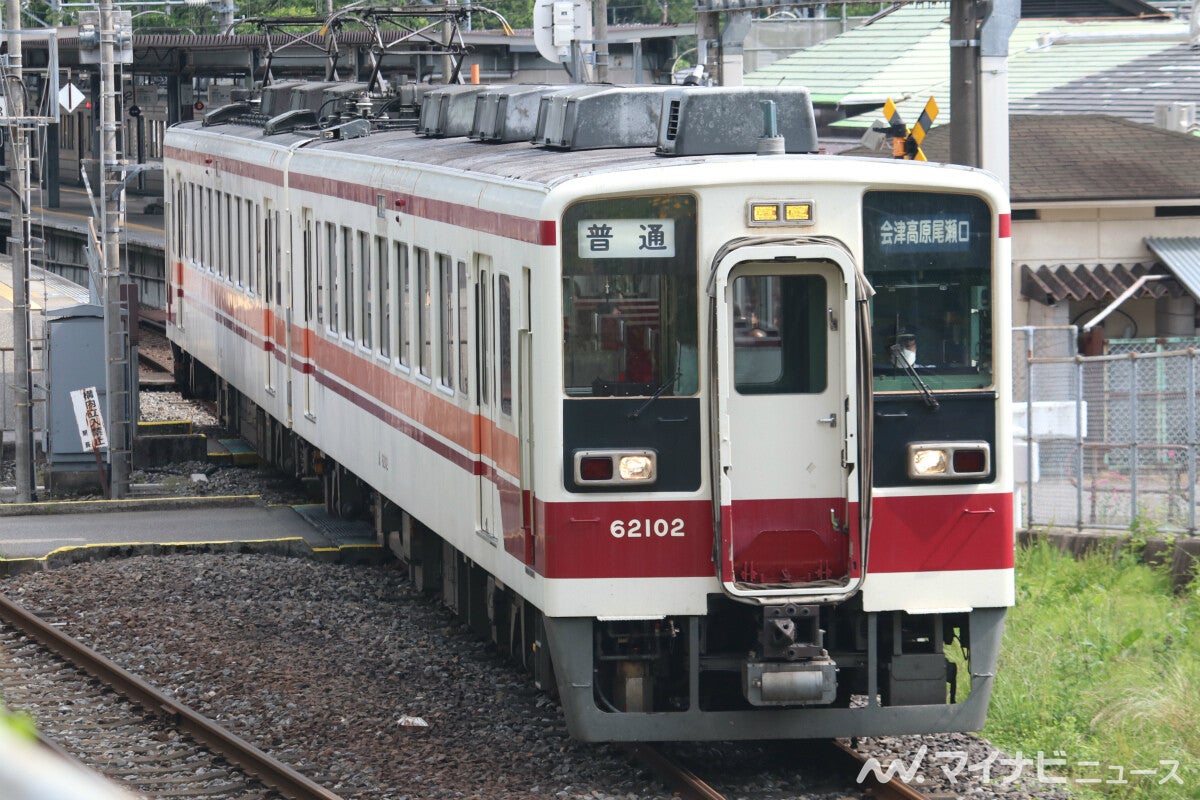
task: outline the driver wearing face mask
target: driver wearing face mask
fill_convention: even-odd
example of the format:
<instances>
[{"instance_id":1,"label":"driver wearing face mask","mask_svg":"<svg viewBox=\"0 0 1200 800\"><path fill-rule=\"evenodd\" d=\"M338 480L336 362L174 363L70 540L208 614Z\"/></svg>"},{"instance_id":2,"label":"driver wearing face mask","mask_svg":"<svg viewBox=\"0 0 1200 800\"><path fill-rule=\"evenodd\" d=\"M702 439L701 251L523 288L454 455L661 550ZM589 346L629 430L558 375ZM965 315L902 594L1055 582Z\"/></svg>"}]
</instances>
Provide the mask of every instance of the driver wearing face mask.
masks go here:
<instances>
[{"instance_id":1,"label":"driver wearing face mask","mask_svg":"<svg viewBox=\"0 0 1200 800\"><path fill-rule=\"evenodd\" d=\"M896 343L892 348L892 358L894 366L902 368L915 366L917 362L916 337L911 334L902 334L896 338Z\"/></svg>"}]
</instances>

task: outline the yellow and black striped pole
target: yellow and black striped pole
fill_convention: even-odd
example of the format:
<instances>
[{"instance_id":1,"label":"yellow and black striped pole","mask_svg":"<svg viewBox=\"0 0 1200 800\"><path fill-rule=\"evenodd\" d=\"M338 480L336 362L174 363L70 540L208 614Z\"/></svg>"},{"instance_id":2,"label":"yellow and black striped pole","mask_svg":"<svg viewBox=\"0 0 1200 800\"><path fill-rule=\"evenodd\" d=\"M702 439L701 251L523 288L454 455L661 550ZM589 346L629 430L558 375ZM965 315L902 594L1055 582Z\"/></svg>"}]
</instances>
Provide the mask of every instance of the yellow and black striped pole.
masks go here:
<instances>
[{"instance_id":1,"label":"yellow and black striped pole","mask_svg":"<svg viewBox=\"0 0 1200 800\"><path fill-rule=\"evenodd\" d=\"M883 110L884 116L888 126L888 134L892 139L893 158L905 159L905 142L908 136L908 128L904 123L893 100L888 97Z\"/></svg>"},{"instance_id":2,"label":"yellow and black striped pole","mask_svg":"<svg viewBox=\"0 0 1200 800\"><path fill-rule=\"evenodd\" d=\"M913 142L911 158L923 161L927 160L921 148L922 144L938 113L938 107L934 98L930 97L925 106L922 113L908 136Z\"/></svg>"}]
</instances>

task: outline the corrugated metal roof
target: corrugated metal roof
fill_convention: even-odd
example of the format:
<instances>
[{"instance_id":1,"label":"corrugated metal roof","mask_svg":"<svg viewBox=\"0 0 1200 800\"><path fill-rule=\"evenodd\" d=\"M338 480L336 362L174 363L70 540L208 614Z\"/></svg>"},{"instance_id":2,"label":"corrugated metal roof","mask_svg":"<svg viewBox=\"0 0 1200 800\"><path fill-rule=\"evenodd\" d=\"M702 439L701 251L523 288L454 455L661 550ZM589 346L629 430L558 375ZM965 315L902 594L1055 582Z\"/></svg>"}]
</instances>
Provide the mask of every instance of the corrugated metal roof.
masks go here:
<instances>
[{"instance_id":1,"label":"corrugated metal roof","mask_svg":"<svg viewBox=\"0 0 1200 800\"><path fill-rule=\"evenodd\" d=\"M908 6L871 23L858 27L773 63L765 68L746 75L743 82L748 86L805 85L816 96L821 94L823 102L840 103L845 97L868 94L865 84L874 83L870 93L875 96L891 94L902 96L929 81L930 75L909 75L910 61L903 70L892 65L906 60L908 52L929 47L924 41L935 36L941 36L941 47L946 48L949 28L942 25L948 14L948 5L944 3ZM881 80L891 84L879 85Z\"/></svg>"},{"instance_id":2,"label":"corrugated metal roof","mask_svg":"<svg viewBox=\"0 0 1200 800\"><path fill-rule=\"evenodd\" d=\"M1121 78L1125 70L1137 70L1141 80L1163 89L1171 101L1200 101L1200 51L1172 41L1127 41L1039 46L1039 37L1055 33L1075 35L1155 33L1185 29L1178 23L1161 19L1122 19L1093 20L1021 19L1009 41L1009 95L1014 113L1023 110L1033 113L1108 113L1142 121L1152 120L1153 102L1139 93L1134 82ZM807 85L815 102L844 107L877 103L889 96L895 100L905 121L915 121L929 95L939 98L941 109L937 125L949 123L949 3L937 2L906 7L746 75L745 85ZM866 114L836 124L851 128L868 126L878 114ZM1116 89L1098 93L1092 83L1097 74L1109 76ZM1194 82L1178 79L1186 76L1197 76Z\"/></svg>"},{"instance_id":3,"label":"corrugated metal roof","mask_svg":"<svg viewBox=\"0 0 1200 800\"><path fill-rule=\"evenodd\" d=\"M1021 295L1048 306L1067 300L1111 300L1130 288L1142 276L1148 274L1170 274L1160 265L1147 265L1136 263L1128 266L1121 264L1114 265L1094 264L1021 265ZM1175 280L1146 282L1134 297L1140 298L1147 297L1180 296L1183 290Z\"/></svg>"},{"instance_id":4,"label":"corrugated metal roof","mask_svg":"<svg viewBox=\"0 0 1200 800\"><path fill-rule=\"evenodd\" d=\"M1186 288L1190 294L1200 302L1200 237L1146 237L1144 241L1154 254L1166 264L1171 271Z\"/></svg>"}]
</instances>

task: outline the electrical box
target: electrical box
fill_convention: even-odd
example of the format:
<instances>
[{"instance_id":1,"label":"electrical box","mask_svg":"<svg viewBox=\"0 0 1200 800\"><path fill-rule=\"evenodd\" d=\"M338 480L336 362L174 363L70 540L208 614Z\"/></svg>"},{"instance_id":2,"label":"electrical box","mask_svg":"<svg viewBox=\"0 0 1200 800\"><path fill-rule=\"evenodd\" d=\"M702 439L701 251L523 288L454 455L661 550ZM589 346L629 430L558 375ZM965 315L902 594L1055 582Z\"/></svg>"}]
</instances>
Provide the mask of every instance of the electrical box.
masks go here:
<instances>
[{"instance_id":1,"label":"electrical box","mask_svg":"<svg viewBox=\"0 0 1200 800\"><path fill-rule=\"evenodd\" d=\"M85 304L47 313L46 329L47 394L47 462L44 482L49 492L90 490L101 483L95 456L90 450L84 450L70 392L96 386L100 399L99 404L107 426L106 401L105 337L103 311L100 305ZM105 449L101 454L103 460L107 461L108 454Z\"/></svg>"}]
</instances>

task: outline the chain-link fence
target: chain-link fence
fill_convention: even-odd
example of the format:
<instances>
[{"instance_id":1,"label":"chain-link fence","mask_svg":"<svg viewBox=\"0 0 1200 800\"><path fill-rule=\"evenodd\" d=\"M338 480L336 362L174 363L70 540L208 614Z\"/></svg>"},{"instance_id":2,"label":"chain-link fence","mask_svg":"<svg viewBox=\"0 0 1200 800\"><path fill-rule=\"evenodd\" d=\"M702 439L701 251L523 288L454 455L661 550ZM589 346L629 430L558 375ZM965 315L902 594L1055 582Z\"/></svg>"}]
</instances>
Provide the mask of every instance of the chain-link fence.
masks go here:
<instances>
[{"instance_id":1,"label":"chain-link fence","mask_svg":"<svg viewBox=\"0 0 1200 800\"><path fill-rule=\"evenodd\" d=\"M1196 532L1198 380L1200 376L1200 339L1108 340L1105 355L1089 357L1076 356L1077 329L1067 327L1014 329L1014 415L1016 488L1020 496L1024 525Z\"/></svg>"}]
</instances>

